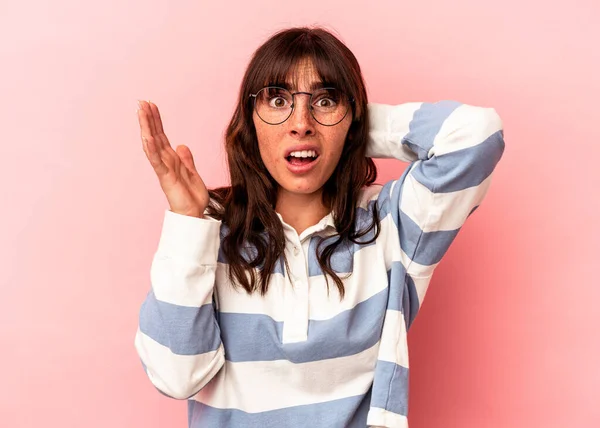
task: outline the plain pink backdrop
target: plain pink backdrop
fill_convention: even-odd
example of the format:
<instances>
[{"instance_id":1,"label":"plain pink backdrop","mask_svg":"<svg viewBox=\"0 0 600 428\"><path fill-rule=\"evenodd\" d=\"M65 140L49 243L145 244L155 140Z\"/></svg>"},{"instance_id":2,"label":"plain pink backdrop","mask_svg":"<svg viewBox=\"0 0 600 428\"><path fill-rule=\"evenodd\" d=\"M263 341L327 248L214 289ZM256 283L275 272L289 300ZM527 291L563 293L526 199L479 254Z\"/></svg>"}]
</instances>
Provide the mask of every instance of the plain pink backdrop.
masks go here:
<instances>
[{"instance_id":1,"label":"plain pink backdrop","mask_svg":"<svg viewBox=\"0 0 600 428\"><path fill-rule=\"evenodd\" d=\"M600 427L600 283L599 172L600 6L596 0L547 1L505 0L496 2L476 0L433 1L171 2L150 0L89 2L60 0L20 2L5 0L0 3L0 202L1 353L0 427L149 428L186 426L186 404L161 396L147 380L133 345L139 307L149 287L149 270L166 207L164 197L142 150L136 116L136 99L150 99L159 105L172 144L188 144L209 187L227 182L221 138L232 111L242 74L252 52L274 31L291 25L320 24L336 31L360 60L372 102L392 103L454 99L471 104L495 107L504 120L506 149L486 201L464 227L434 276L427 297L409 336L411 351L410 428L465 428ZM380 161L380 183L399 176L407 164L390 160Z\"/></svg>"}]
</instances>

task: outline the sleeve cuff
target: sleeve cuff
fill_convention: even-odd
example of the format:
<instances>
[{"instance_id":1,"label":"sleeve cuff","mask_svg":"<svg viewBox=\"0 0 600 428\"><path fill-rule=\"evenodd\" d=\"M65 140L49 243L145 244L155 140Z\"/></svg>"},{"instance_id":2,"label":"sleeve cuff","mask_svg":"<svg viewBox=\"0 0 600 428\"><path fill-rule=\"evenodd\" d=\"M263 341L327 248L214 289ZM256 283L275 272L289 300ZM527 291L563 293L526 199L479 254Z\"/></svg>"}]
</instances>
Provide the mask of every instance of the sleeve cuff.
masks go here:
<instances>
[{"instance_id":1,"label":"sleeve cuff","mask_svg":"<svg viewBox=\"0 0 600 428\"><path fill-rule=\"evenodd\" d=\"M167 209L165 212L161 234L157 251L157 255L170 258L181 259L194 262L201 265L216 265L220 243L220 231L221 221L216 220L206 216L199 218L175 213Z\"/></svg>"},{"instance_id":2,"label":"sleeve cuff","mask_svg":"<svg viewBox=\"0 0 600 428\"><path fill-rule=\"evenodd\" d=\"M404 139L410 130L410 125L415 113L423 103L419 102L409 102L403 104L393 105L374 103L368 103L369 121L369 129L366 156L374 158L394 158L406 162L411 162L419 159L410 149L407 145L403 144Z\"/></svg>"}]
</instances>

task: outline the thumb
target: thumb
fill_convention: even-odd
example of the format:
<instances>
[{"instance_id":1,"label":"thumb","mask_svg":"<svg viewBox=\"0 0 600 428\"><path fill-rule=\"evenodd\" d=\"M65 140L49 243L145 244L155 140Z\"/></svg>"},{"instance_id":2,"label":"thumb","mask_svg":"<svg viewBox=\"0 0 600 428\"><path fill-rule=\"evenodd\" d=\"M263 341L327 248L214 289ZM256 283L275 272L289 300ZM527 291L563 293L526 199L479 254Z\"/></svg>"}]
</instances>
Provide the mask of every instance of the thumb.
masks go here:
<instances>
[{"instance_id":1,"label":"thumb","mask_svg":"<svg viewBox=\"0 0 600 428\"><path fill-rule=\"evenodd\" d=\"M198 174L196 169L195 164L192 153L188 147L184 145L179 145L176 149L176 153L180 158L185 167L193 174Z\"/></svg>"}]
</instances>

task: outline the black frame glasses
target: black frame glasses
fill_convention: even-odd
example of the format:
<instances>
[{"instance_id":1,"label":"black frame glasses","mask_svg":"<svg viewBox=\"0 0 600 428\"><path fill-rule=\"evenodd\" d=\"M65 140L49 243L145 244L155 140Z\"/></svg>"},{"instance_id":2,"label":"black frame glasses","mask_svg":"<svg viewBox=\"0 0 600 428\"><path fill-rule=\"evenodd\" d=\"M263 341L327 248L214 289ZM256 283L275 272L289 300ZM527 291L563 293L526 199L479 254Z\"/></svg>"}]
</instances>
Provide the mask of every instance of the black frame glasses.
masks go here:
<instances>
[{"instance_id":1,"label":"black frame glasses","mask_svg":"<svg viewBox=\"0 0 600 428\"><path fill-rule=\"evenodd\" d=\"M342 91L336 88L328 87L318 88L318 91L327 90L334 90L343 96L348 100L348 105L341 119L332 124L324 124L317 119L314 112L314 108L312 104L313 96L314 93L304 92L291 92L285 88L276 86L266 86L254 94L249 94L249 98L253 98L253 107L257 113L258 117L264 122L271 125L279 125L289 119L293 113L295 106L295 96L299 94L310 95L309 104L309 109L314 120L324 126L334 126L340 123L347 115L348 111L353 110L354 98L349 97ZM262 117L260 115L256 109L256 102L260 93L265 90L269 90L270 89L275 89L284 91L290 94L292 98L292 104L288 116L280 122L273 123L266 120Z\"/></svg>"}]
</instances>

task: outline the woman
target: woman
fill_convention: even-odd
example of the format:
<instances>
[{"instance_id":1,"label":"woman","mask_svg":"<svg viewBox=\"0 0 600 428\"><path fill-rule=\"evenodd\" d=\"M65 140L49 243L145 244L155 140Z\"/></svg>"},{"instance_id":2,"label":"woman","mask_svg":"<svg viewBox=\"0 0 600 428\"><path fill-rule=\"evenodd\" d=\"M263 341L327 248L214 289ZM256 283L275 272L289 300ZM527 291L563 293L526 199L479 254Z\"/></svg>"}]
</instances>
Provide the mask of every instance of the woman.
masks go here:
<instances>
[{"instance_id":1,"label":"woman","mask_svg":"<svg viewBox=\"0 0 600 428\"><path fill-rule=\"evenodd\" d=\"M144 149L168 201L161 237L151 268L151 290L142 306L135 345L149 378L160 392L177 399L188 399L189 427L407 427L408 369L407 331L418 312L434 270L468 216L478 207L489 187L492 173L504 150L502 123L494 109L471 106L450 101L394 105L368 104L361 70L352 52L332 34L320 28L292 28L275 34L254 53L242 82L237 107L225 135L231 186L208 191L196 169L189 149L182 145L173 150L165 136L157 106L143 101L138 113ZM382 186L374 184L377 172L371 157L399 159L410 163L401 177Z\"/></svg>"}]
</instances>

